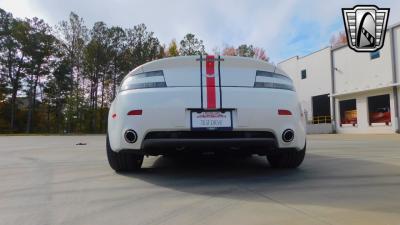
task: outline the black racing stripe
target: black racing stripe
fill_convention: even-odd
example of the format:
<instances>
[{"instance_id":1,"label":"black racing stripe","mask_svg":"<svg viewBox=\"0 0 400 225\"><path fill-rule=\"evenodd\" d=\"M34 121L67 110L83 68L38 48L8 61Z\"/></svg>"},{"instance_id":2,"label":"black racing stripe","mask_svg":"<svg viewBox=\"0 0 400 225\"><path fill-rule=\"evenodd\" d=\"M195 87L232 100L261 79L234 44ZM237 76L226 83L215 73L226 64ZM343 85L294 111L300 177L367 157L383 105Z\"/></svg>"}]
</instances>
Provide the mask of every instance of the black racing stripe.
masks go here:
<instances>
[{"instance_id":1,"label":"black racing stripe","mask_svg":"<svg viewBox=\"0 0 400 225\"><path fill-rule=\"evenodd\" d=\"M220 105L220 109L222 109L222 88L221 79L220 64L220 54L218 57L218 69L219 85L219 91Z\"/></svg>"},{"instance_id":2,"label":"black racing stripe","mask_svg":"<svg viewBox=\"0 0 400 225\"><path fill-rule=\"evenodd\" d=\"M203 109L203 82L202 80L203 76L202 72L203 74L202 69L202 56L200 53L200 61L199 59L200 63L200 82L201 98L201 109Z\"/></svg>"}]
</instances>

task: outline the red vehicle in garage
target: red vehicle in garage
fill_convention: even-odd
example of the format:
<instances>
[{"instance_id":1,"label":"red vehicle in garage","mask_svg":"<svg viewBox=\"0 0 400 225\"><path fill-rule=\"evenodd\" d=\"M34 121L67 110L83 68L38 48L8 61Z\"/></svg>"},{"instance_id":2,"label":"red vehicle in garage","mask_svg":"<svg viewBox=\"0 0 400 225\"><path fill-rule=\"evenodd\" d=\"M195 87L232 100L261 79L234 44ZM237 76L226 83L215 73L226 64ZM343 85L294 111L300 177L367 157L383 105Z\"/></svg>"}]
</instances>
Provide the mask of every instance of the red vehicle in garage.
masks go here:
<instances>
[{"instance_id":1,"label":"red vehicle in garage","mask_svg":"<svg viewBox=\"0 0 400 225\"><path fill-rule=\"evenodd\" d=\"M381 108L377 108L375 111L371 112L370 113L370 123L384 123L389 124L391 121L391 117L390 110L388 107L385 107Z\"/></svg>"},{"instance_id":2,"label":"red vehicle in garage","mask_svg":"<svg viewBox=\"0 0 400 225\"><path fill-rule=\"evenodd\" d=\"M341 126L343 124L352 124L354 127L357 123L357 110L349 110L344 112L344 118L342 118L341 122Z\"/></svg>"}]
</instances>

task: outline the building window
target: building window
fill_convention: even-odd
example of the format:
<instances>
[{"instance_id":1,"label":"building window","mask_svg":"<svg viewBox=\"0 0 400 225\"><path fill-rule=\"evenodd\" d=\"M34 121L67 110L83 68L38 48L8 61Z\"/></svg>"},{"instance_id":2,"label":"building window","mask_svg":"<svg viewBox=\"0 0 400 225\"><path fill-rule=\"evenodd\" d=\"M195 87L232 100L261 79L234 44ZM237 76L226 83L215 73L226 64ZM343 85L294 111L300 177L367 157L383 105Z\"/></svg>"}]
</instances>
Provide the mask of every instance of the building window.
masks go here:
<instances>
[{"instance_id":1,"label":"building window","mask_svg":"<svg viewBox=\"0 0 400 225\"><path fill-rule=\"evenodd\" d=\"M347 100L341 101L339 102L340 116L340 126L344 125L345 124L350 124L354 126L357 124L357 114L356 99L349 99L351 100Z\"/></svg>"},{"instance_id":2,"label":"building window","mask_svg":"<svg viewBox=\"0 0 400 225\"><path fill-rule=\"evenodd\" d=\"M373 59L375 59L380 57L380 51L375 51L370 53L370 57L371 61Z\"/></svg>"},{"instance_id":3,"label":"building window","mask_svg":"<svg viewBox=\"0 0 400 225\"><path fill-rule=\"evenodd\" d=\"M384 95L374 96L368 97L368 101L369 121L370 126L374 123L383 123L387 125L391 122L390 98L389 94Z\"/></svg>"},{"instance_id":4,"label":"building window","mask_svg":"<svg viewBox=\"0 0 400 225\"><path fill-rule=\"evenodd\" d=\"M306 75L306 70L305 69L301 71L301 79L306 79L307 73Z\"/></svg>"}]
</instances>

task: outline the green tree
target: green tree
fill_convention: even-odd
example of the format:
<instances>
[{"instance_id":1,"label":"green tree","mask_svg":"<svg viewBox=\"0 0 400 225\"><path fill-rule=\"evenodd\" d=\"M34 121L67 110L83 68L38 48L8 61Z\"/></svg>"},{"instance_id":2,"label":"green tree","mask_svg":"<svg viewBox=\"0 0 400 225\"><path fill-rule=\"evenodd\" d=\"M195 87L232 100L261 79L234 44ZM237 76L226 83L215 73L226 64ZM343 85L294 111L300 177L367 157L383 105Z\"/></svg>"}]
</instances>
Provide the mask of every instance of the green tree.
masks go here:
<instances>
[{"instance_id":1,"label":"green tree","mask_svg":"<svg viewBox=\"0 0 400 225\"><path fill-rule=\"evenodd\" d=\"M184 36L183 40L180 41L180 47L179 51L180 55L193 55L206 54L204 44L203 46L203 41L196 38L194 34L189 33Z\"/></svg>"},{"instance_id":2,"label":"green tree","mask_svg":"<svg viewBox=\"0 0 400 225\"><path fill-rule=\"evenodd\" d=\"M110 56L109 58L110 41L108 33L108 29L105 23L101 22L96 22L90 32L90 40L85 49L84 54L84 67L86 77L89 81L89 108L91 116L91 120L90 127L92 132L94 132L98 129L96 128L97 123L98 97L100 91L101 96L100 101L100 110L102 110L104 103L105 81L107 78L108 66L111 60Z\"/></svg>"},{"instance_id":3,"label":"green tree","mask_svg":"<svg viewBox=\"0 0 400 225\"><path fill-rule=\"evenodd\" d=\"M155 57L158 59L165 58L166 56L166 50L165 52L166 47L165 44L160 44L158 48L159 48L158 51L158 55Z\"/></svg>"},{"instance_id":4,"label":"green tree","mask_svg":"<svg viewBox=\"0 0 400 225\"><path fill-rule=\"evenodd\" d=\"M72 70L70 82L71 82L71 92L69 95L66 106L68 127L67 132L75 132L75 123L79 123L79 130L82 129L81 125L83 120L80 105L84 100L83 80L82 74L84 51L88 36L87 29L82 18L71 11L68 21L63 21L59 24L58 29L59 48Z\"/></svg>"},{"instance_id":5,"label":"green tree","mask_svg":"<svg viewBox=\"0 0 400 225\"><path fill-rule=\"evenodd\" d=\"M127 57L128 55L127 61L132 69L140 65L150 61L156 59L159 54L160 48L160 44L159 40L155 37L153 32L147 30L146 26L144 24L140 24L131 29L126 29L127 39Z\"/></svg>"},{"instance_id":6,"label":"green tree","mask_svg":"<svg viewBox=\"0 0 400 225\"><path fill-rule=\"evenodd\" d=\"M11 14L8 13L1 9L0 10L0 58L1 62L0 67L0 103L4 103L2 104L3 106L6 99L6 97L10 92L8 82L8 73L7 69L8 69L6 62L7 62L7 50L6 45L9 38L11 38L11 24L13 19Z\"/></svg>"},{"instance_id":7,"label":"green tree","mask_svg":"<svg viewBox=\"0 0 400 225\"><path fill-rule=\"evenodd\" d=\"M72 69L69 62L64 59L54 63L53 67L55 68L53 72L47 76L47 83L44 89L45 96L45 100L48 104L47 117L47 131L60 133L65 127L64 111L68 98L68 96L71 92L72 87L71 85L72 73ZM54 124L55 129L49 128ZM53 113L53 117L49 116Z\"/></svg>"},{"instance_id":8,"label":"green tree","mask_svg":"<svg viewBox=\"0 0 400 225\"><path fill-rule=\"evenodd\" d=\"M126 39L127 37L125 31L120 27L111 27L108 31L109 37L111 42L110 49L110 71L112 82L112 94L111 98L114 99L116 95L116 88L119 83L130 68L126 62L125 58L126 48Z\"/></svg>"},{"instance_id":9,"label":"green tree","mask_svg":"<svg viewBox=\"0 0 400 225\"><path fill-rule=\"evenodd\" d=\"M29 26L26 22L13 18L12 14L8 13L1 9L0 10L0 55L1 73L3 78L6 77L6 81L10 87L11 91L11 100L10 123L10 130L15 131L15 119L17 108L17 102L16 102L18 91L20 91L21 86L21 82L25 75L25 63L27 59L26 53L27 49Z\"/></svg>"},{"instance_id":10,"label":"green tree","mask_svg":"<svg viewBox=\"0 0 400 225\"><path fill-rule=\"evenodd\" d=\"M247 57L253 57L254 55L255 54L253 45L252 45L243 44L239 46L236 51L238 56Z\"/></svg>"},{"instance_id":11,"label":"green tree","mask_svg":"<svg viewBox=\"0 0 400 225\"><path fill-rule=\"evenodd\" d=\"M6 98L9 92L8 88L7 87L7 77L5 76L1 73L0 74L0 102L3 103L6 101Z\"/></svg>"},{"instance_id":12,"label":"green tree","mask_svg":"<svg viewBox=\"0 0 400 225\"><path fill-rule=\"evenodd\" d=\"M28 99L28 108L26 128L26 132L31 132L32 127L33 115L36 105L37 91L40 78L44 76L49 73L50 69L50 61L53 54L55 42L55 37L51 34L51 30L50 26L43 21L35 17L35 18L26 20L26 23L29 24L28 41L25 55L26 54L29 59L26 64L27 68L26 70L27 72L26 80L28 86L26 91Z\"/></svg>"},{"instance_id":13,"label":"green tree","mask_svg":"<svg viewBox=\"0 0 400 225\"><path fill-rule=\"evenodd\" d=\"M172 57L179 56L179 52L177 44L175 39L173 39L169 45L168 47L167 54L168 57Z\"/></svg>"}]
</instances>

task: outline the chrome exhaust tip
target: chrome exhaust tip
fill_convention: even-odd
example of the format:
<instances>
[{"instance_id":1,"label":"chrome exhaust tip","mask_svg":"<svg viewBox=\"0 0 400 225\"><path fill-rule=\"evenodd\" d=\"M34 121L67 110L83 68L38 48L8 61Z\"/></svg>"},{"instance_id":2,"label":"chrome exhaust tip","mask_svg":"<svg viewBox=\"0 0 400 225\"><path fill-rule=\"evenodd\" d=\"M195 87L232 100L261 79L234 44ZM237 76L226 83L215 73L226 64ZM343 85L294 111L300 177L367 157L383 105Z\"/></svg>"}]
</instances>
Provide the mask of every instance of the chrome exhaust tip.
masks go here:
<instances>
[{"instance_id":1,"label":"chrome exhaust tip","mask_svg":"<svg viewBox=\"0 0 400 225\"><path fill-rule=\"evenodd\" d=\"M135 143L137 140L137 135L135 131L131 129L129 129L125 131L124 137L126 142L131 143Z\"/></svg>"},{"instance_id":2,"label":"chrome exhaust tip","mask_svg":"<svg viewBox=\"0 0 400 225\"><path fill-rule=\"evenodd\" d=\"M282 140L285 142L289 142L293 141L294 137L294 131L291 129L286 129L282 134Z\"/></svg>"}]
</instances>

